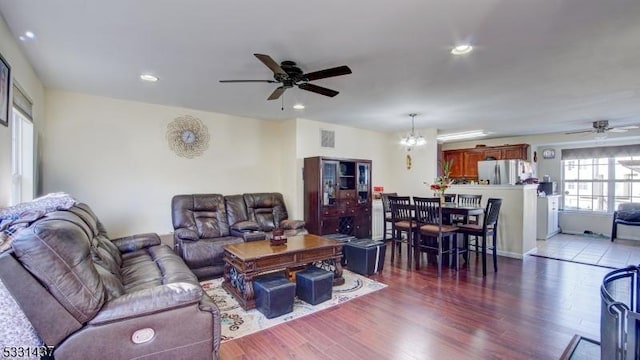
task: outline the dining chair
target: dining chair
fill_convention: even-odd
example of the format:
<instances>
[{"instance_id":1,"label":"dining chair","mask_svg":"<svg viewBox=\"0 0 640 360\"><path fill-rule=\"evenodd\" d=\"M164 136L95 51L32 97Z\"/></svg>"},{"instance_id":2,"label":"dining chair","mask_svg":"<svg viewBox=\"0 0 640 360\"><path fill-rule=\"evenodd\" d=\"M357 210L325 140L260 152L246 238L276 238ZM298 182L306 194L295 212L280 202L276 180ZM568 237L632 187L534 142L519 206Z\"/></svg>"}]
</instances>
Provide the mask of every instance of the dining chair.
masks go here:
<instances>
[{"instance_id":1,"label":"dining chair","mask_svg":"<svg viewBox=\"0 0 640 360\"><path fill-rule=\"evenodd\" d=\"M494 198L489 198L486 206L483 224L464 224L458 225L458 232L464 235L465 246L469 249L471 244L469 238L470 235L475 237L475 246L476 250L481 237L482 239L481 246L482 260L482 266L483 276L486 276L486 259L487 249L492 251L494 270L497 273L497 235L499 214L502 202L502 199ZM487 244L487 239L491 237L491 244Z\"/></svg>"},{"instance_id":2,"label":"dining chair","mask_svg":"<svg viewBox=\"0 0 640 360\"><path fill-rule=\"evenodd\" d=\"M462 194L458 194L457 198L457 202L458 206L471 207L480 207L481 205L482 195ZM468 217L464 215L454 215L452 218L452 223L465 224L467 223L478 224L479 222L478 216L473 215Z\"/></svg>"},{"instance_id":3,"label":"dining chair","mask_svg":"<svg viewBox=\"0 0 640 360\"><path fill-rule=\"evenodd\" d=\"M419 268L421 259L421 251L425 251L429 254L435 252L437 257L437 272L439 278L441 276L442 270L443 256L446 254L455 254L456 270L459 268L459 254L465 249L459 249L456 238L458 227L442 223L443 217L442 206L439 198L431 198L413 197L416 221L418 222L418 236L415 242L415 254L416 268ZM445 238L448 238L449 243L446 248L444 242Z\"/></svg>"},{"instance_id":4,"label":"dining chair","mask_svg":"<svg viewBox=\"0 0 640 360\"><path fill-rule=\"evenodd\" d=\"M406 234L407 250L408 257L407 258L408 268L411 268L412 264L412 251L414 235L417 229L417 225L412 213L413 207L409 196L389 196L388 198L391 211L392 233L391 242L391 262L394 263L395 255L396 245L403 242L402 234Z\"/></svg>"},{"instance_id":5,"label":"dining chair","mask_svg":"<svg viewBox=\"0 0 640 360\"><path fill-rule=\"evenodd\" d=\"M389 196L396 196L399 194L395 193L381 193L381 198L383 209L383 241L387 241L387 235L393 238L392 230L392 226L391 211L389 203Z\"/></svg>"}]
</instances>

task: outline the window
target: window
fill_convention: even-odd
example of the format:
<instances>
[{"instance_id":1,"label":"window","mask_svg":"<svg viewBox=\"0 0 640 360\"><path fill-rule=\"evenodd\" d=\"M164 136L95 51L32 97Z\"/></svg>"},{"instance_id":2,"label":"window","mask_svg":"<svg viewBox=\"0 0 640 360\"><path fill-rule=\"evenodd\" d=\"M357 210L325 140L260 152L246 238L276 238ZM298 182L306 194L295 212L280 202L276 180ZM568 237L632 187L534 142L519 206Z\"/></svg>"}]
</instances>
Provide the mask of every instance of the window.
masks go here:
<instances>
[{"instance_id":1,"label":"window","mask_svg":"<svg viewBox=\"0 0 640 360\"><path fill-rule=\"evenodd\" d=\"M12 137L12 177L11 204L15 204L33 199L34 193L34 131L31 114L32 106L31 102L18 87L14 86L13 91L12 124L11 123Z\"/></svg>"},{"instance_id":2,"label":"window","mask_svg":"<svg viewBox=\"0 0 640 360\"><path fill-rule=\"evenodd\" d=\"M570 210L604 212L613 212L620 203L631 202L640 203L640 175L636 167L628 166L629 161L640 161L640 151L636 152L638 146L626 146L624 147L614 147L585 149L569 149L584 151L572 153L566 156L563 149L563 180L564 210ZM626 151L619 151L623 148Z\"/></svg>"}]
</instances>

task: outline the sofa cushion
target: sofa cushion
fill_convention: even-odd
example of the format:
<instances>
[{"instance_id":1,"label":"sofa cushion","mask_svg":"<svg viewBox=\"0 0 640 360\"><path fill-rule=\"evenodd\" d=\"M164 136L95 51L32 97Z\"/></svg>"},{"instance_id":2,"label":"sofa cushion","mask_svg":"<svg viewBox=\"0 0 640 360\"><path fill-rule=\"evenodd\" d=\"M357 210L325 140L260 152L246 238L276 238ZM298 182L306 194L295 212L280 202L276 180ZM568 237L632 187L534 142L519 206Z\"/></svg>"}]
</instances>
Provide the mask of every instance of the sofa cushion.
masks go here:
<instances>
[{"instance_id":1,"label":"sofa cushion","mask_svg":"<svg viewBox=\"0 0 640 360\"><path fill-rule=\"evenodd\" d=\"M187 242L183 243L181 249L183 253L182 257L190 269L223 264L223 255L224 251L223 247L228 244L234 244L243 242L242 238L236 237L221 237L217 238L209 238L201 239L196 242Z\"/></svg>"},{"instance_id":2,"label":"sofa cushion","mask_svg":"<svg viewBox=\"0 0 640 360\"><path fill-rule=\"evenodd\" d=\"M94 316L102 306L107 296L102 280L92 261L91 247L92 245L90 236L92 232L85 222L71 211L57 211L49 214L15 236L12 246L16 255L24 267L28 269L50 292L65 309L81 323L85 323Z\"/></svg>"},{"instance_id":3,"label":"sofa cushion","mask_svg":"<svg viewBox=\"0 0 640 360\"><path fill-rule=\"evenodd\" d=\"M177 195L172 198L172 220L174 229L186 228L197 233L199 238L206 237L214 237L229 236L230 232L225 205L224 198L221 194L196 194L192 195Z\"/></svg>"},{"instance_id":4,"label":"sofa cushion","mask_svg":"<svg viewBox=\"0 0 640 360\"><path fill-rule=\"evenodd\" d=\"M249 219L259 224L260 230L268 232L278 227L281 221L288 218L287 212L282 195L279 193L249 193L247 194L243 194L249 217Z\"/></svg>"},{"instance_id":5,"label":"sofa cushion","mask_svg":"<svg viewBox=\"0 0 640 360\"><path fill-rule=\"evenodd\" d=\"M631 210L624 210L618 211L617 215L617 219L622 220L626 222L636 222L640 223L640 209L635 209Z\"/></svg>"},{"instance_id":6,"label":"sofa cushion","mask_svg":"<svg viewBox=\"0 0 640 360\"><path fill-rule=\"evenodd\" d=\"M248 214L243 195L237 194L239 195L228 195L224 197L227 214L229 224L233 229L238 223L249 220Z\"/></svg>"}]
</instances>

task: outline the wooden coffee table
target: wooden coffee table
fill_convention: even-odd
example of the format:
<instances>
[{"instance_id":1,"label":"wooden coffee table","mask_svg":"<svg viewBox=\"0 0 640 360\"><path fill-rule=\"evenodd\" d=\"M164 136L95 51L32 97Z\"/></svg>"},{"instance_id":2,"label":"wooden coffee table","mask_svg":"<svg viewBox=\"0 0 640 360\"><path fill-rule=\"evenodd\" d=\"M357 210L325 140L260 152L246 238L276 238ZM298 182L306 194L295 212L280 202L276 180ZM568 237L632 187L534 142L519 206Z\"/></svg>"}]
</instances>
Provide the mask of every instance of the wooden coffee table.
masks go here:
<instances>
[{"instance_id":1,"label":"wooden coffee table","mask_svg":"<svg viewBox=\"0 0 640 360\"><path fill-rule=\"evenodd\" d=\"M257 241L228 245L224 246L224 259L225 263L223 288L232 293L244 310L255 308L255 300L253 288L253 279L260 274L311 264L334 272L334 286L343 284L345 280L342 276L343 269L341 265L342 251L342 243L316 235L308 234L289 237L286 244L277 246L271 246L269 240Z\"/></svg>"}]
</instances>

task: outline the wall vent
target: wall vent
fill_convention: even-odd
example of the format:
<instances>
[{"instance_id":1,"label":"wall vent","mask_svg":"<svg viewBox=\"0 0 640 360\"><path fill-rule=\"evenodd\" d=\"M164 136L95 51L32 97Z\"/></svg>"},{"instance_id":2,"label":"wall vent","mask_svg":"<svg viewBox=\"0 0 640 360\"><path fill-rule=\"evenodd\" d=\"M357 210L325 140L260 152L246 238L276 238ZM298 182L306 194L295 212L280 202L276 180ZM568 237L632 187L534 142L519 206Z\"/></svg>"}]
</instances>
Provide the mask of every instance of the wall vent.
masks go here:
<instances>
[{"instance_id":1,"label":"wall vent","mask_svg":"<svg viewBox=\"0 0 640 360\"><path fill-rule=\"evenodd\" d=\"M335 148L335 131L325 130L321 130L321 147L330 148Z\"/></svg>"}]
</instances>

